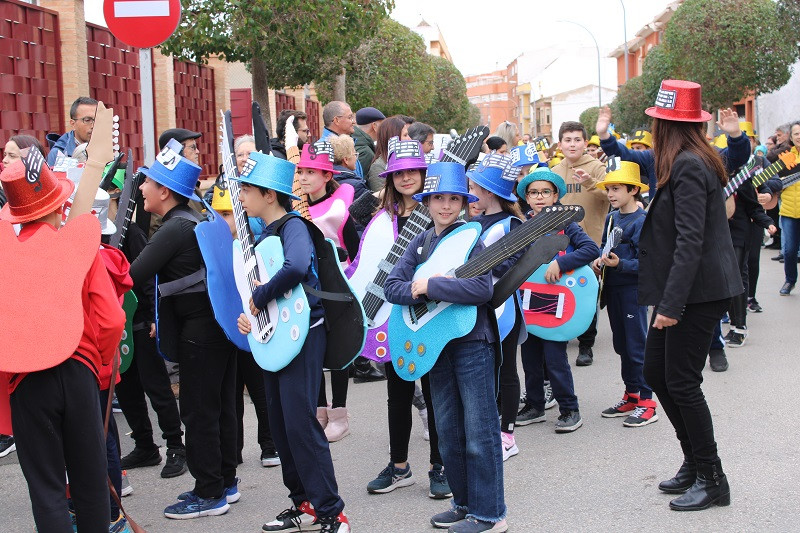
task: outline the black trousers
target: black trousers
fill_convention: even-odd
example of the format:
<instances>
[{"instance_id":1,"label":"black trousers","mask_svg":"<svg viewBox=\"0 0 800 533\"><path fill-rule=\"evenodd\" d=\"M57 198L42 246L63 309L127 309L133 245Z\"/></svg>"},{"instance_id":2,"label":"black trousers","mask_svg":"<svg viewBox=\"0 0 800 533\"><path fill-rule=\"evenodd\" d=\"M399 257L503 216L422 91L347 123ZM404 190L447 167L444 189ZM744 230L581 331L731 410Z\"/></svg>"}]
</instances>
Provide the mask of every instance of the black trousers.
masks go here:
<instances>
[{"instance_id":1,"label":"black trousers","mask_svg":"<svg viewBox=\"0 0 800 533\"><path fill-rule=\"evenodd\" d=\"M330 370L331 392L331 408L339 408L346 407L346 402L349 385L349 368L342 370ZM317 407L327 407L328 405L326 390L325 378L324 373L321 377L320 386L317 403Z\"/></svg>"},{"instance_id":2,"label":"black trousers","mask_svg":"<svg viewBox=\"0 0 800 533\"><path fill-rule=\"evenodd\" d=\"M412 429L412 407L415 391L415 381L405 381L397 375L391 363L386 363L385 368L387 379L387 389L388 425L390 440L390 460L394 463L402 463L408 460L409 441ZM427 374L420 379L428 415L429 445L430 449L429 460L431 464L443 464L438 445L438 434L435 427L435 413L431 399L430 382Z\"/></svg>"},{"instance_id":3,"label":"black trousers","mask_svg":"<svg viewBox=\"0 0 800 533\"><path fill-rule=\"evenodd\" d=\"M653 312L646 344L644 371L645 380L656 394L663 410L667 415L674 428L685 457L696 462L709 463L718 459L711 415L701 388L703 371L715 327L730 304L730 298L717 301L686 305L682 319L676 325L659 330L652 327L652 321L658 312L657 307Z\"/></svg>"},{"instance_id":4,"label":"black trousers","mask_svg":"<svg viewBox=\"0 0 800 533\"><path fill-rule=\"evenodd\" d=\"M502 361L499 371L500 405L499 412L501 419L501 431L508 433L513 433L519 407L520 391L520 382L517 367L517 354L519 333L522 326L520 317L518 316L512 329L502 343Z\"/></svg>"},{"instance_id":5,"label":"black trousers","mask_svg":"<svg viewBox=\"0 0 800 533\"><path fill-rule=\"evenodd\" d=\"M745 246L741 247L735 246L734 249L738 266L740 271L742 282L745 289L744 292L732 298L729 309L731 326L742 328L746 327L746 320L749 278L748 270L749 250L749 242L745 242Z\"/></svg>"},{"instance_id":6,"label":"black trousers","mask_svg":"<svg viewBox=\"0 0 800 533\"><path fill-rule=\"evenodd\" d=\"M255 361L251 353L237 349L236 392L236 411L238 428L237 437L237 460L242 463L242 453L244 446L244 387L246 386L251 400L254 406L258 424L257 431L257 437L262 453L275 450L270 431L265 388L262 370Z\"/></svg>"},{"instance_id":7,"label":"black trousers","mask_svg":"<svg viewBox=\"0 0 800 533\"><path fill-rule=\"evenodd\" d=\"M106 446L107 469L108 475L118 495L121 497L121 482L122 484L120 449L119 433L113 411L109 418L108 432L105 438ZM106 409L108 405L108 401L109 389L99 391L99 401L101 412L101 420L105 420ZM114 521L119 515L120 510L114 498L109 491L110 511L110 515Z\"/></svg>"},{"instance_id":8,"label":"black trousers","mask_svg":"<svg viewBox=\"0 0 800 533\"><path fill-rule=\"evenodd\" d=\"M179 401L181 416L186 429L186 449L188 470L195 479L194 493L203 498L216 498L222 495L225 487L232 485L236 476L237 460L237 424L235 402L236 370L236 347L225 338L215 342L193 343L182 336L178 346L181 385Z\"/></svg>"},{"instance_id":9,"label":"black trousers","mask_svg":"<svg viewBox=\"0 0 800 533\"><path fill-rule=\"evenodd\" d=\"M153 430L148 411L145 395L149 398L151 405L157 416L158 423L168 448L184 449L183 434L177 402L172 391L164 360L157 352L155 338L150 338L148 329L134 331L135 354L130 366L116 386L116 394L126 420L131 428L135 446L145 450L151 450L156 448L153 436Z\"/></svg>"},{"instance_id":10,"label":"black trousers","mask_svg":"<svg viewBox=\"0 0 800 533\"><path fill-rule=\"evenodd\" d=\"M578 336L577 338L579 342L579 347L591 348L594 346L598 331L597 328L597 309L595 309L595 313L591 323L585 332Z\"/></svg>"},{"instance_id":11,"label":"black trousers","mask_svg":"<svg viewBox=\"0 0 800 533\"><path fill-rule=\"evenodd\" d=\"M760 272L760 258L764 233L763 229L755 224L751 224L750 233L749 250L747 263L748 271L748 288L747 292L749 298L755 298L757 284Z\"/></svg>"},{"instance_id":12,"label":"black trousers","mask_svg":"<svg viewBox=\"0 0 800 533\"><path fill-rule=\"evenodd\" d=\"M287 366L277 372L263 371L272 435L281 460L283 481L295 506L299 506L305 500L309 500L320 517L337 516L345 506L339 495L329 445L323 430L316 417L316 404L321 380L326 340L324 324L310 329L302 350Z\"/></svg>"},{"instance_id":13,"label":"black trousers","mask_svg":"<svg viewBox=\"0 0 800 533\"><path fill-rule=\"evenodd\" d=\"M107 533L110 521L109 494L107 483L106 443L102 425L98 386L95 377L86 365L72 358L56 367L27 375L10 396L14 434L19 462L27 481L34 519L39 533L69 533L73 531L67 505L65 467L69 478L70 492L76 515L78 529L83 533Z\"/></svg>"}]
</instances>

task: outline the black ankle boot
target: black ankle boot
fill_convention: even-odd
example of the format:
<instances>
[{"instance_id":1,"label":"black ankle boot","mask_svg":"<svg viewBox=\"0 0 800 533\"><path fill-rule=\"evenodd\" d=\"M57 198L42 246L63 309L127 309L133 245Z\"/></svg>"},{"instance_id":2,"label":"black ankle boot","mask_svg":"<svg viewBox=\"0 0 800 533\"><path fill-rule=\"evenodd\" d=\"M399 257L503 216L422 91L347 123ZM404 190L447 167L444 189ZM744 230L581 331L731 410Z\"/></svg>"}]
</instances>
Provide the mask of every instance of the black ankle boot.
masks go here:
<instances>
[{"instance_id":1,"label":"black ankle boot","mask_svg":"<svg viewBox=\"0 0 800 533\"><path fill-rule=\"evenodd\" d=\"M670 502L670 509L681 511L693 511L706 509L713 505L725 506L730 505L730 491L727 479L722 470L720 460L710 463L697 463L697 480L686 493Z\"/></svg>"},{"instance_id":2,"label":"black ankle boot","mask_svg":"<svg viewBox=\"0 0 800 533\"><path fill-rule=\"evenodd\" d=\"M697 467L695 462L687 459L685 459L676 475L671 479L661 482L658 487L662 492L673 494L681 494L685 492L695 483L697 476Z\"/></svg>"}]
</instances>

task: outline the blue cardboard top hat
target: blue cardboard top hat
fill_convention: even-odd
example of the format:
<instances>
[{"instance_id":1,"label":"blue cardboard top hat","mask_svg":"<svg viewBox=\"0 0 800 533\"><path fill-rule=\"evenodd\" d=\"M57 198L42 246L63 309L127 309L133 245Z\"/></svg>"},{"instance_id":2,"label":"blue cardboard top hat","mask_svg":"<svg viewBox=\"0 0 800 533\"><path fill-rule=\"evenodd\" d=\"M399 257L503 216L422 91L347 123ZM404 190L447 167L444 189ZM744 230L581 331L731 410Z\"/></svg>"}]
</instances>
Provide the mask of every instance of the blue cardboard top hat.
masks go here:
<instances>
[{"instance_id":1,"label":"blue cardboard top hat","mask_svg":"<svg viewBox=\"0 0 800 533\"><path fill-rule=\"evenodd\" d=\"M510 152L513 167L537 166L541 163L535 143L529 143L524 145L513 147Z\"/></svg>"},{"instance_id":2,"label":"blue cardboard top hat","mask_svg":"<svg viewBox=\"0 0 800 533\"><path fill-rule=\"evenodd\" d=\"M423 191L412 196L413 199L419 202L426 197L435 194L457 194L465 197L469 203L479 201L476 196L469 194L464 166L455 162L439 162L433 164L428 167L423 189Z\"/></svg>"},{"instance_id":3,"label":"blue cardboard top hat","mask_svg":"<svg viewBox=\"0 0 800 533\"><path fill-rule=\"evenodd\" d=\"M292 193L292 187L296 165L286 160L271 155L267 155L253 151L249 156L238 179L239 181L285 194L296 201L301 199Z\"/></svg>"},{"instance_id":4,"label":"blue cardboard top hat","mask_svg":"<svg viewBox=\"0 0 800 533\"><path fill-rule=\"evenodd\" d=\"M512 158L506 156L501 154L493 153L484 158L475 168L468 171L465 176L485 189L506 200L513 202L517 200L513 193L514 188L516 184L516 178L519 173L518 168L512 166Z\"/></svg>"},{"instance_id":5,"label":"blue cardboard top hat","mask_svg":"<svg viewBox=\"0 0 800 533\"><path fill-rule=\"evenodd\" d=\"M558 190L559 197L558 200L562 201L567 192L565 183L562 177L546 167L537 167L529 174L523 178L517 186L517 194L520 199L525 199L527 188L529 184L535 181L547 181L553 184Z\"/></svg>"},{"instance_id":6,"label":"blue cardboard top hat","mask_svg":"<svg viewBox=\"0 0 800 533\"><path fill-rule=\"evenodd\" d=\"M154 163L148 168L141 168L140 171L148 177L178 194L196 201L202 200L194 193L202 168L180 155L183 146L175 139L171 139L156 157Z\"/></svg>"}]
</instances>

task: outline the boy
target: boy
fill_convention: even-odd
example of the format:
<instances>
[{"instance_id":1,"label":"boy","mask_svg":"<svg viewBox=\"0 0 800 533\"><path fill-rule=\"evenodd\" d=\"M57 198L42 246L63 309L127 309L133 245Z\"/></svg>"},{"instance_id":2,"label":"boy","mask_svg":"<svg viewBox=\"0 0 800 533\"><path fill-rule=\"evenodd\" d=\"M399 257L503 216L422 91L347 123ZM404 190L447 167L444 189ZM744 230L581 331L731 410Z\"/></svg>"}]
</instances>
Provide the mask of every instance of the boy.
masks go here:
<instances>
[{"instance_id":1,"label":"boy","mask_svg":"<svg viewBox=\"0 0 800 533\"><path fill-rule=\"evenodd\" d=\"M224 514L239 497L236 474L236 425L234 395L236 372L236 348L227 338L214 317L204 279L191 283L204 266L194 229L201 217L188 206L189 199L200 201L194 190L201 168L179 154L182 146L173 139L168 142L149 169L141 169L146 178L141 187L145 211L162 216L162 224L133 263L130 272L135 284L142 286L157 275L157 325L159 350L180 364L181 388L179 400L180 412L186 431L186 460L190 473L195 479L194 489L179 495L177 503L167 507L164 511L166 518L183 519Z\"/></svg>"},{"instance_id":2,"label":"boy","mask_svg":"<svg viewBox=\"0 0 800 533\"><path fill-rule=\"evenodd\" d=\"M587 134L585 126L581 122L567 121L562 124L559 130L559 146L564 155L564 160L551 169L565 181L567 194L559 200L566 205L572 204L582 206L585 211L585 217L579 225L597 245L601 242L603 224L609 209L609 203L606 194L596 186L605 177L605 165L590 155L584 153L587 143ZM593 347L597 335L596 314L587 331L578 337L579 345L579 352L576 362L576 366L590 366L593 362Z\"/></svg>"},{"instance_id":3,"label":"boy","mask_svg":"<svg viewBox=\"0 0 800 533\"><path fill-rule=\"evenodd\" d=\"M31 337L25 333L27 323L38 329L40 343L6 344L0 370L7 371L13 426L20 465L28 483L34 519L39 531L72 531L72 523L68 513L64 468L66 464L77 526L82 531L107 531L111 522L108 498L106 448L98 389L100 367L111 363L122 335L125 317L100 253L100 226L96 221L79 216L61 230L63 205L75 188L71 181L57 178L44 162L44 157L37 151L8 166L0 175L9 202L0 210L0 219L23 226L17 238L8 222L0 224L0 232L7 253L2 276L14 279L4 294L20 308L5 315L6 331L14 330L15 339ZM69 314L82 313L82 319L64 316L38 316L33 321L24 307ZM43 263L38 266L21 264L33 246ZM80 295L64 291L66 285L81 287ZM59 320L54 330L40 327L49 320ZM57 249L64 250L56 260L47 256ZM69 338L80 339L74 346L62 342ZM21 349L24 355L23 364L14 357ZM47 346L60 346L59 353L52 352ZM101 170L103 164L91 162ZM42 272L49 265L51 272Z\"/></svg>"},{"instance_id":4,"label":"boy","mask_svg":"<svg viewBox=\"0 0 800 533\"><path fill-rule=\"evenodd\" d=\"M638 288L638 256L639 236L647 213L635 203L637 194L648 190L648 186L641 183L639 166L613 157L609 166L610 171L598 186L606 190L610 204L614 210L606 218L603 243L605 247L609 229L622 228L622 236L620 242L606 254L594 261L592 266L596 273L601 274L601 268L605 266L603 291L613 336L614 349L620 356L625 393L621 401L601 413L605 418L624 417L623 425L627 427L639 427L657 421L656 403L652 398L652 391L645 381L643 375L644 352L647 330L647 308L637 304Z\"/></svg>"},{"instance_id":5,"label":"boy","mask_svg":"<svg viewBox=\"0 0 800 533\"><path fill-rule=\"evenodd\" d=\"M523 367L525 372L526 402L518 414L517 425L525 425L545 421L545 396L543 367L545 363L554 395L559 405L560 413L555 430L559 433L573 432L582 425L577 398L574 392L574 383L566 352L567 343L562 341L549 341L530 334L521 349ZM544 167L538 167L517 185L517 196L526 198L532 210L528 216L536 216L544 208L556 204L566 192L564 181L559 175ZM556 283L563 273L588 264L600 255L598 247L577 223L572 223L563 230L570 240L566 253L558 256L549 264L545 276L548 283ZM584 302L575 304L596 306L596 301Z\"/></svg>"},{"instance_id":6,"label":"boy","mask_svg":"<svg viewBox=\"0 0 800 533\"><path fill-rule=\"evenodd\" d=\"M310 316L310 328L302 349L287 366L276 372L263 371L272 436L281 460L284 484L289 489L293 507L277 515L275 520L263 525L262 531L289 531L320 529L324 533L350 533L349 521L343 512L344 504L339 494L327 438L315 415L320 387L326 344L324 309L319 298L307 293ZM313 242L304 222L298 217L292 216L278 227L276 223L284 218L291 209L291 199L298 199L292 192L295 164L253 151L240 178L241 183L240 200L249 217L261 217L266 225L265 235L280 234L285 260L283 266L264 284L257 287L250 301L250 311L256 315L278 296L302 282L316 290L320 289ZM243 313L238 320L241 334L248 334L252 327Z\"/></svg>"}]
</instances>

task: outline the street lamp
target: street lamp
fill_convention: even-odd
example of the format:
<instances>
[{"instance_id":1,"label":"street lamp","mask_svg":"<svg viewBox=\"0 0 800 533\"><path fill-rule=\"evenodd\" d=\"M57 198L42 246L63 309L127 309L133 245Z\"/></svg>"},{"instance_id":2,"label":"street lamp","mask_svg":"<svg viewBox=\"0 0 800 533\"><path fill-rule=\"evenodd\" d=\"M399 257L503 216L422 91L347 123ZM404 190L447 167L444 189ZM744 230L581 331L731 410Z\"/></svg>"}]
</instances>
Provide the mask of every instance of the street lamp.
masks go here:
<instances>
[{"instance_id":1,"label":"street lamp","mask_svg":"<svg viewBox=\"0 0 800 533\"><path fill-rule=\"evenodd\" d=\"M567 23L575 25L580 27L584 30L590 35L593 40L596 47L597 55L598 84L598 107L602 107L602 98L601 75L601 70L600 51L599 46L595 37L589 29L582 25L576 22L562 19L557 22Z\"/></svg>"},{"instance_id":2,"label":"street lamp","mask_svg":"<svg viewBox=\"0 0 800 533\"><path fill-rule=\"evenodd\" d=\"M626 83L629 79L629 64L627 41L627 33L626 12L623 0L620 0L623 12L623 24L624 42L625 66L625 77Z\"/></svg>"}]
</instances>

